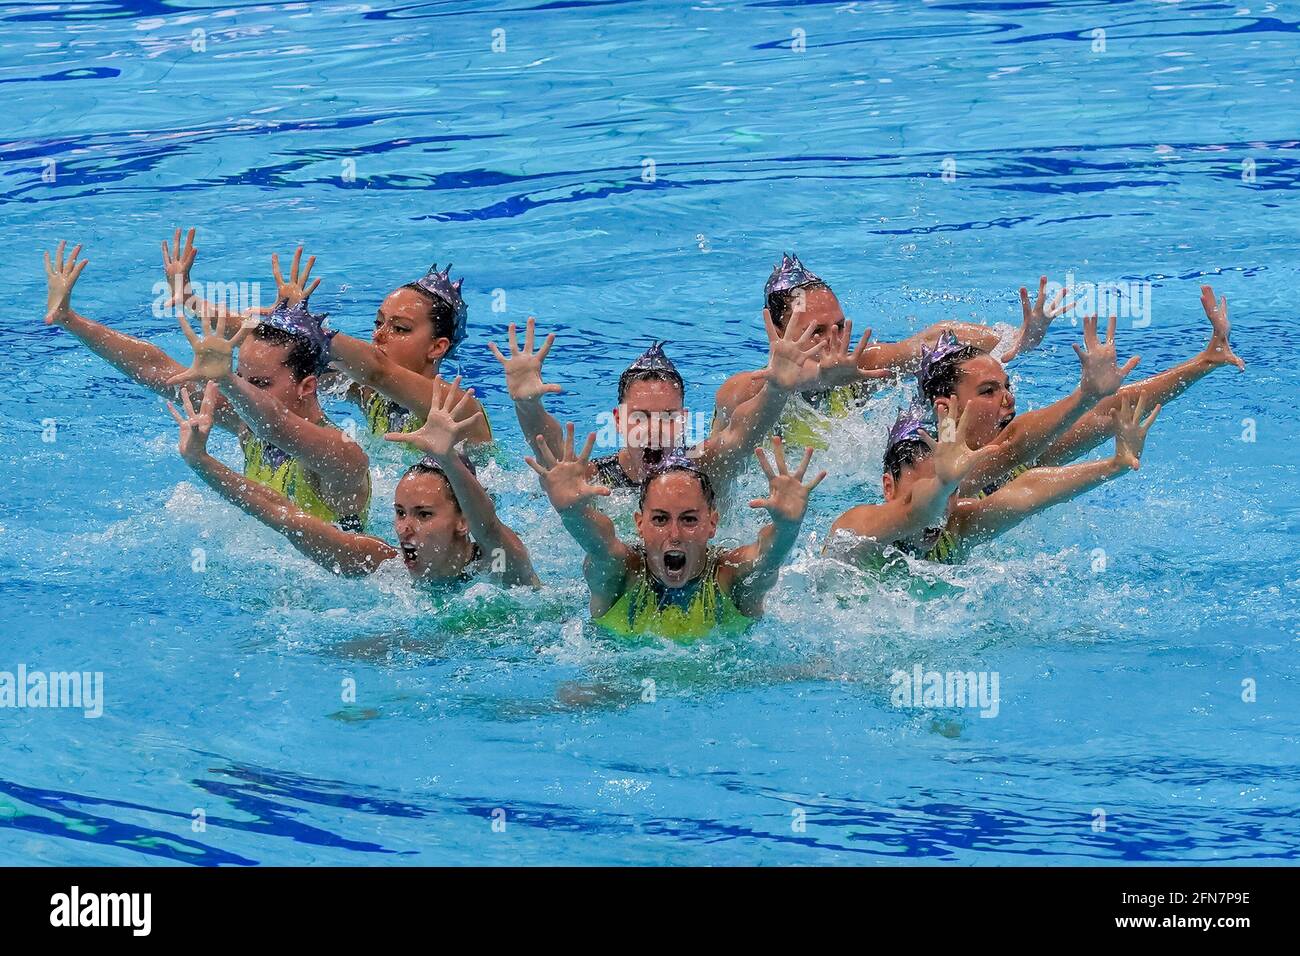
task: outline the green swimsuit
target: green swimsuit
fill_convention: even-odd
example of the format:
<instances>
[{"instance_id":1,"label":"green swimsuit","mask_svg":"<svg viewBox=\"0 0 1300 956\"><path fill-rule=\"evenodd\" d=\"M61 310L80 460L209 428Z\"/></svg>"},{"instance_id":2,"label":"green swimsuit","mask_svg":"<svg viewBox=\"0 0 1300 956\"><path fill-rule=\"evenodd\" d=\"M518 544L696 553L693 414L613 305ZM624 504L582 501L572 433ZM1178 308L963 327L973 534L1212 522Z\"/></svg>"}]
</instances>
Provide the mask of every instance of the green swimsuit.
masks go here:
<instances>
[{"instance_id":1,"label":"green swimsuit","mask_svg":"<svg viewBox=\"0 0 1300 956\"><path fill-rule=\"evenodd\" d=\"M319 494L300 460L293 458L276 446L264 441L248 429L240 435L240 443L245 459L243 475L282 494L310 515L335 524L344 530L359 533L364 529L365 508L358 514L339 516ZM327 418L317 423L324 426L335 427ZM369 495L367 488L367 507Z\"/></svg>"},{"instance_id":2,"label":"green swimsuit","mask_svg":"<svg viewBox=\"0 0 1300 956\"><path fill-rule=\"evenodd\" d=\"M594 620L595 624L617 635L628 636L652 634L681 642L688 642L713 633L732 635L745 631L754 621L738 610L728 594L723 593L717 582L717 551L710 551L705 571L700 577L680 588L667 588L645 570L644 555L639 575L608 611Z\"/></svg>"}]
</instances>

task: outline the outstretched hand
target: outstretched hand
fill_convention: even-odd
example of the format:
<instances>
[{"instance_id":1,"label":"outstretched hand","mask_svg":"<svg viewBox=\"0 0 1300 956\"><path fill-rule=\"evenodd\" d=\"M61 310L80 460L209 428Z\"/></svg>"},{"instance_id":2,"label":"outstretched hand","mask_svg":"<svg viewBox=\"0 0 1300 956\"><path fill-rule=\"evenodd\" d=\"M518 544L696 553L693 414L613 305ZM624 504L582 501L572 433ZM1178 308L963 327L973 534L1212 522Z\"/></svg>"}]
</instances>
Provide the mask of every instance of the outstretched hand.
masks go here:
<instances>
[{"instance_id":1,"label":"outstretched hand","mask_svg":"<svg viewBox=\"0 0 1300 956\"><path fill-rule=\"evenodd\" d=\"M180 427L179 451L183 459L192 463L203 457L207 451L207 443L214 421L214 411L220 399L215 382L209 382L202 395L198 412L192 404L188 390L181 390L181 399L186 412L186 417L182 417L173 403L168 402L167 407Z\"/></svg>"},{"instance_id":2,"label":"outstretched hand","mask_svg":"<svg viewBox=\"0 0 1300 956\"><path fill-rule=\"evenodd\" d=\"M968 405L959 417L954 418L949 408L945 406L940 409L937 440L922 429L916 433L931 451L937 480L946 485L957 485L984 460L998 453L998 445L991 444L975 449L969 448L969 433L973 419Z\"/></svg>"},{"instance_id":3,"label":"outstretched hand","mask_svg":"<svg viewBox=\"0 0 1300 956\"><path fill-rule=\"evenodd\" d=\"M451 456L456 446L468 436L485 416L481 410L459 422L456 417L466 410L473 401L475 391L471 388L458 395L461 377L457 376L450 384L437 377L434 381L429 413L420 429L409 433L390 432L383 436L386 441L403 442L415 446L433 457L441 459Z\"/></svg>"},{"instance_id":4,"label":"outstretched hand","mask_svg":"<svg viewBox=\"0 0 1300 956\"><path fill-rule=\"evenodd\" d=\"M825 348L825 343L814 343L812 339L816 327L801 320L798 314L791 316L783 329L777 329L767 308L763 313L770 344L769 365L757 374L775 388L785 392L812 390L817 387L820 368L818 363Z\"/></svg>"},{"instance_id":5,"label":"outstretched hand","mask_svg":"<svg viewBox=\"0 0 1300 956\"><path fill-rule=\"evenodd\" d=\"M1084 349L1077 344L1072 345L1078 356L1081 366L1080 391L1086 396L1098 401L1117 392L1124 379L1139 364L1140 356L1134 355L1120 368L1117 363L1115 337L1117 318L1113 315L1109 318L1106 341L1100 340L1097 334L1098 316L1083 316Z\"/></svg>"},{"instance_id":6,"label":"outstretched hand","mask_svg":"<svg viewBox=\"0 0 1300 956\"><path fill-rule=\"evenodd\" d=\"M554 332L549 334L540 348L534 351L535 317L529 316L526 323L524 347L519 349L516 326L513 322L508 326L510 357L506 358L494 342L489 342L489 348L497 360L504 368L509 395L513 401L528 401L546 394L562 392L561 385L543 383L541 372L542 364L550 350L555 338Z\"/></svg>"},{"instance_id":7,"label":"outstretched hand","mask_svg":"<svg viewBox=\"0 0 1300 956\"><path fill-rule=\"evenodd\" d=\"M68 258L64 260L65 241L59 241L54 262L47 251L44 255L45 269L47 277L47 309L44 319L45 324L64 324L71 315L70 298L71 292L79 276L87 264L89 260L76 261L82 248L80 244L76 245Z\"/></svg>"},{"instance_id":8,"label":"outstretched hand","mask_svg":"<svg viewBox=\"0 0 1300 956\"><path fill-rule=\"evenodd\" d=\"M1077 305L1079 300L1065 302L1067 291L1062 287L1049 302L1045 294L1048 282L1047 276L1041 276L1036 298L1031 306L1028 288L1020 287L1019 295L1022 308L1023 324L1017 348L1017 352L1026 352L1040 345L1052 321L1070 311Z\"/></svg>"},{"instance_id":9,"label":"outstretched hand","mask_svg":"<svg viewBox=\"0 0 1300 956\"><path fill-rule=\"evenodd\" d=\"M1157 418L1162 406L1158 404L1146 419L1142 419L1145 409L1145 396L1140 393L1136 395L1128 394L1122 396L1119 405L1110 413L1115 425L1115 457L1117 461L1133 470L1138 470L1147 434Z\"/></svg>"},{"instance_id":10,"label":"outstretched hand","mask_svg":"<svg viewBox=\"0 0 1300 956\"><path fill-rule=\"evenodd\" d=\"M574 452L574 426L571 422L566 425L563 447L557 450L551 448L543 436L537 436L539 461L530 456L524 460L539 476L542 486L556 511L560 513L586 505L592 498L610 495L610 488L591 484L588 477L590 469L590 455L596 439L596 432L589 433L580 455Z\"/></svg>"},{"instance_id":11,"label":"outstretched hand","mask_svg":"<svg viewBox=\"0 0 1300 956\"><path fill-rule=\"evenodd\" d=\"M868 380L890 377L894 374L890 369L867 369L862 366L872 333L871 329L866 330L854 348L853 341L853 326L851 320L846 320L843 326L832 327L827 333L825 340L825 348L819 360L818 388L829 389Z\"/></svg>"},{"instance_id":12,"label":"outstretched hand","mask_svg":"<svg viewBox=\"0 0 1300 956\"><path fill-rule=\"evenodd\" d=\"M761 447L755 449L755 454L769 483L768 497L750 500L749 507L766 509L775 523L800 524L806 511L809 493L828 475L825 470L820 471L810 482L804 485L803 480L814 452L813 448L807 447L800 466L792 473L788 470L782 438L775 436L772 443L772 457L775 464L775 470Z\"/></svg>"},{"instance_id":13,"label":"outstretched hand","mask_svg":"<svg viewBox=\"0 0 1300 956\"><path fill-rule=\"evenodd\" d=\"M1226 297L1220 297L1216 303L1214 292L1211 286L1204 284L1201 288L1201 300L1204 310L1212 325L1212 336L1203 353L1204 357L1214 365L1231 364L1244 371L1246 363L1233 352L1229 343L1230 327Z\"/></svg>"},{"instance_id":14,"label":"outstretched hand","mask_svg":"<svg viewBox=\"0 0 1300 956\"><path fill-rule=\"evenodd\" d=\"M277 252L272 254L272 271L277 287L277 302L284 300L289 305L308 299L322 281L318 277L308 285L308 279L315 262L316 256L310 256L300 273L300 264L303 248L300 244L296 249L292 260L290 275L287 280L283 277Z\"/></svg>"},{"instance_id":15,"label":"outstretched hand","mask_svg":"<svg viewBox=\"0 0 1300 956\"><path fill-rule=\"evenodd\" d=\"M190 291L190 273L197 251L194 245L195 228L190 228L186 234L183 247L181 241L182 228L176 228L172 246L165 240L161 243L165 274L172 293L168 302L170 306L185 305Z\"/></svg>"},{"instance_id":16,"label":"outstretched hand","mask_svg":"<svg viewBox=\"0 0 1300 956\"><path fill-rule=\"evenodd\" d=\"M194 361L190 368L168 379L166 384L173 385L201 381L217 382L233 376L233 352L256 326L256 319L246 319L232 338L226 339L227 316L223 313L214 321L206 316L200 317L203 336L198 337L182 312L178 317L179 324L194 350Z\"/></svg>"}]
</instances>

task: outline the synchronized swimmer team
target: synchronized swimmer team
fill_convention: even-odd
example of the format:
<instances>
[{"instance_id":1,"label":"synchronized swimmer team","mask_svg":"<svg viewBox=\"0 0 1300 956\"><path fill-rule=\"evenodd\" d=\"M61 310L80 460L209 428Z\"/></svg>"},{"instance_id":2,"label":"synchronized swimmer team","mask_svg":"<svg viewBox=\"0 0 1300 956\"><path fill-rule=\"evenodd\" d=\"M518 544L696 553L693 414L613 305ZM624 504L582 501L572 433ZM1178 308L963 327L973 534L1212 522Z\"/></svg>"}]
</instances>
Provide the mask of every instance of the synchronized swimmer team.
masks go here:
<instances>
[{"instance_id":1,"label":"synchronized swimmer team","mask_svg":"<svg viewBox=\"0 0 1300 956\"><path fill-rule=\"evenodd\" d=\"M1020 289L1024 324L1009 347L987 326L947 321L897 343L872 342L870 329L856 339L831 287L792 256L783 256L766 283L763 315L770 345L767 366L733 375L718 390L709 438L686 447L685 383L659 343L649 348L620 375L613 413L620 445L616 453L592 458L596 432L582 441L546 411L543 398L562 389L541 374L556 335L537 344L534 318L527 319L522 344L512 323L506 355L491 342L532 454L526 460L565 527L582 548L593 621L614 634L690 640L716 632L740 633L757 618L800 531L811 493L827 473L809 468L836 423L859 411L881 380L915 373L919 395L889 431L882 472L883 502L851 507L832 523L825 553L860 567L880 570L903 559L955 563L970 549L1034 514L1138 468L1148 433L1163 405L1220 365L1245 366L1230 348L1227 303L1203 285L1201 303L1212 327L1208 345L1193 358L1148 378L1123 386L1139 359L1117 360L1114 316L1102 336L1096 316L1084 317L1078 388L1048 406L1018 415L1005 363L1039 346L1053 320L1074 307L1063 290L1049 299L1044 276L1034 301ZM162 244L169 301L194 352L188 368L151 345L74 312L70 294L86 264L79 247L45 256L48 291L45 323L60 326L134 381L166 397L180 428L179 454L198 476L223 498L279 532L302 553L334 573L360 577L398 560L418 583L450 585L483 575L503 585L541 586L527 547L498 515L475 470L494 446L493 430L472 389L440 376L441 364L465 344L467 309L449 266L392 290L378 306L370 343L330 329L309 307L314 261L296 250L287 279L275 255L276 305L242 314L196 296L189 277L196 253L193 229ZM323 414L321 391L357 404L372 434L419 451L393 492L395 546L365 531L372 490L367 452ZM769 516L753 544L725 550L712 545L719 521L752 454L768 481L767 496L748 502ZM236 434L245 460L240 474L208 454L207 441L214 426ZM626 512L634 499L635 540L622 540L608 513ZM1110 457L1075 461L1110 438Z\"/></svg>"}]
</instances>

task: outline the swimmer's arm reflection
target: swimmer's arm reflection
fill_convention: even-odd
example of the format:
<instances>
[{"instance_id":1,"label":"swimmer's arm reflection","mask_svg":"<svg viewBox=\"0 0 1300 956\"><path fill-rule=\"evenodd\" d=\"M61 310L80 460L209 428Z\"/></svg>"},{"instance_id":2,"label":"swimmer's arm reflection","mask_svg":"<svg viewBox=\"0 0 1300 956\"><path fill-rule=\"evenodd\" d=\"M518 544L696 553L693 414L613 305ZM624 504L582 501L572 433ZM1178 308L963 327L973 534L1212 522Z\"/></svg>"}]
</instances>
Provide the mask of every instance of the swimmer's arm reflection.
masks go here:
<instances>
[{"instance_id":1,"label":"swimmer's arm reflection","mask_svg":"<svg viewBox=\"0 0 1300 956\"><path fill-rule=\"evenodd\" d=\"M202 404L196 412L186 392L181 395L187 415L184 419L170 402L168 407L181 429L179 449L181 456L204 482L228 501L282 535L301 553L327 570L350 577L359 577L373 573L384 562L398 557L398 551L380 539L346 532L327 522L308 514L279 493L239 475L207 453L206 444L213 423L207 408L217 397L216 385L211 383L205 389Z\"/></svg>"}]
</instances>

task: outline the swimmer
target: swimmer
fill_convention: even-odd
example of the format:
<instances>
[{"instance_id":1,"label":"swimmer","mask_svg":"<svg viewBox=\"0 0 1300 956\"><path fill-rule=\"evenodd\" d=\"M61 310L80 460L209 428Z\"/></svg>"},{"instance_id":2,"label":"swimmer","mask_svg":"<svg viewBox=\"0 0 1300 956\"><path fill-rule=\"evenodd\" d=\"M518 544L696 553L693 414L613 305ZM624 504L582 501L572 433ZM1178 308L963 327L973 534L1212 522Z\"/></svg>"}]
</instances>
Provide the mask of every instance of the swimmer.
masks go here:
<instances>
[{"instance_id":1,"label":"swimmer","mask_svg":"<svg viewBox=\"0 0 1300 956\"><path fill-rule=\"evenodd\" d=\"M1113 413L1125 397L1142 395L1148 408L1168 403L1201 378L1220 367L1230 365L1244 371L1245 363L1233 353L1229 341L1230 328L1226 299L1216 300L1211 286L1201 289L1201 304L1211 324L1211 338L1203 351L1193 358L1163 372L1117 389L1114 394L1104 395L1088 409L1071 408L1069 417L1046 420L1064 407L1057 405L1017 417L1010 381L1001 362L986 353L946 337L931 351L926 352L918 378L924 398L936 411L952 405L960 413L969 405L976 412L970 435L977 446L994 443L1006 445L1002 459L972 476L971 483L978 487L996 488L998 482L1032 465L1056 465L1070 462L1115 434ZM1085 322L1085 343L1089 353L1097 349L1099 363L1112 351L1116 319L1111 317L1107 344L1089 345L1088 318ZM1023 420L1034 417L1034 427L1024 431ZM1124 368L1125 376L1136 364L1136 355ZM1020 442L1019 451L1009 444L1013 439ZM1095 339L1095 319L1091 339ZM1111 376L1108 368L1102 377Z\"/></svg>"},{"instance_id":2,"label":"swimmer","mask_svg":"<svg viewBox=\"0 0 1300 956\"><path fill-rule=\"evenodd\" d=\"M362 410L372 435L381 436L392 431L415 431L429 402L429 383L439 377L442 362L453 355L466 336L467 309L460 291L462 280L449 280L450 266L440 272L432 267L425 276L391 291L378 307L371 344L339 332L331 337L330 361L351 379L344 396ZM172 292L171 304L183 303L197 314L215 319L222 311L221 306L194 297L189 276L196 253L193 243L195 230L191 227L182 244L180 228L176 230L173 249L163 242L164 269ZM321 279L308 280L317 257L311 256L301 265L302 247L295 249L288 278L283 275L277 253L272 255L272 270L277 289L276 302L287 301L291 305L309 298ZM470 447L492 442L492 431L481 406L476 400L462 410L467 419L483 413L469 439Z\"/></svg>"},{"instance_id":3,"label":"swimmer","mask_svg":"<svg viewBox=\"0 0 1300 956\"><path fill-rule=\"evenodd\" d=\"M890 432L882 479L885 503L877 505L861 505L844 512L831 526L824 552L861 566L882 566L891 548L921 559L943 563L957 563L970 547L1000 535L1028 517L1139 468L1146 438L1161 409L1157 405L1144 420L1145 404L1141 395L1128 395L1113 410L1115 450L1111 458L1060 467L1031 468L991 494L964 498L958 493L965 477L996 452L995 446L970 447L976 416L965 410L954 425L949 410L940 421L937 441L922 428L923 410L913 409L901 415Z\"/></svg>"},{"instance_id":4,"label":"swimmer","mask_svg":"<svg viewBox=\"0 0 1300 956\"><path fill-rule=\"evenodd\" d=\"M772 518L751 545L725 550L710 546L719 522L711 479L690 460L678 454L667 458L643 480L635 521L640 541L632 546L620 540L610 519L594 507L595 498L611 494L608 487L591 483L589 457L597 436L591 432L580 454L574 451L573 424L568 424L562 446L553 450L544 439L539 442L539 459L526 458L567 529L586 553L584 575L591 593L590 610L594 623L620 636L650 634L686 642L713 633L735 634L744 630L763 613L764 596L777 583L780 566L794 545L807 508L808 495L827 475L824 470L805 485L803 481L814 450L807 449L801 464L791 473L779 437L772 442L775 471L761 448L754 451L769 482L768 497L751 501L750 507L766 509Z\"/></svg>"},{"instance_id":5,"label":"swimmer","mask_svg":"<svg viewBox=\"0 0 1300 956\"><path fill-rule=\"evenodd\" d=\"M221 496L285 537L295 548L322 567L343 576L358 577L372 574L389 562L400 561L415 581L431 584L463 582L477 575L489 576L502 585L540 586L528 552L516 533L499 520L492 501L475 476L472 464L454 449L468 438L477 422L459 418L469 400L453 388L439 388L422 428L416 433L391 433L387 439L415 444L428 454L407 470L394 492L394 527L398 548L370 535L347 532L308 513L274 490L240 476L208 454L206 444L214 422L212 410L220 404L217 382L209 382L196 412L187 391L181 394L186 413L183 418L172 403L167 404L180 429L179 453L195 472Z\"/></svg>"},{"instance_id":6,"label":"swimmer","mask_svg":"<svg viewBox=\"0 0 1300 956\"><path fill-rule=\"evenodd\" d=\"M233 313L203 318L205 337L200 341L181 314L182 329L203 353L201 374L194 375L157 347L81 316L71 308L71 293L88 260L78 260L80 245L64 260L65 243L59 243L54 262L45 254L48 293L45 322L67 329L96 354L144 387L171 399L193 387L192 383L216 374L233 400L220 399L210 411L216 424L238 435L245 458L244 475L284 494L312 515L360 531L371 494L366 453L325 417L318 402L316 387L327 333L305 309L282 309L251 328L239 327L228 333ZM229 374L234 339L241 343L238 375Z\"/></svg>"},{"instance_id":7,"label":"swimmer","mask_svg":"<svg viewBox=\"0 0 1300 956\"><path fill-rule=\"evenodd\" d=\"M802 264L797 256L783 255L765 284L764 322L770 336L785 329L792 320L813 326L815 343L836 331L852 330L830 285ZM827 419L843 418L861 404L867 393L863 379L846 381L841 363L827 363L839 350L833 350L824 355L822 374L812 387L801 394L803 402L789 407L781 423L788 439L825 448ZM880 373L871 377L888 377L919 362L925 348L932 347L945 332L984 351L992 351L1000 344L1000 336L994 329L973 323L945 322L929 328L905 340L894 343L874 343L859 355L860 368ZM1043 276L1036 301L1031 304L1027 288L1020 289L1024 325L1004 356L1005 361L1038 347L1052 321L1074 308L1075 302L1066 302L1064 289L1049 300L1046 295L1047 278ZM740 372L728 379L719 390L714 415L715 426L726 424L740 404L753 397L761 383L752 372Z\"/></svg>"},{"instance_id":8,"label":"swimmer","mask_svg":"<svg viewBox=\"0 0 1300 956\"><path fill-rule=\"evenodd\" d=\"M772 336L768 366L755 374L759 387L725 428L715 429L707 439L685 450L684 380L659 343L655 343L620 375L617 393L618 403L612 412L620 449L590 462L590 482L609 488L638 489L647 474L667 454L679 449L707 474L719 499L726 499L730 485L748 460L749 451L778 419L788 396L807 386L818 373L819 362L826 349L840 349L840 364L851 366L850 376L856 379L873 373L857 371L854 356L866 347L869 331L855 351L843 352L844 336L834 337L824 343L812 343L812 331L793 327ZM563 431L558 421L543 408L542 396L562 391L559 385L542 381L542 365L553 345L556 334L550 333L540 347L535 348L535 318L527 319L523 347L519 347L515 325L509 325L509 358L492 343L488 346L505 370L508 390L514 402L520 425L535 454L541 454L543 443L554 450L563 444Z\"/></svg>"},{"instance_id":9,"label":"swimmer","mask_svg":"<svg viewBox=\"0 0 1300 956\"><path fill-rule=\"evenodd\" d=\"M1073 345L1081 366L1079 386L1069 395L1045 407L1017 416L1010 381L1002 363L988 354L960 344L953 335L943 334L934 350L926 350L918 374L921 390L938 417L945 417L951 412L970 420L967 434L974 448L992 447L994 454L981 459L962 482L963 495L989 494L1032 466L1049 447L1076 425L1082 418L1119 390L1124 378L1137 366L1141 357L1134 355L1121 368L1118 364L1115 337L1117 317L1111 316L1105 340L1098 338L1096 315L1082 317L1084 346Z\"/></svg>"}]
</instances>

